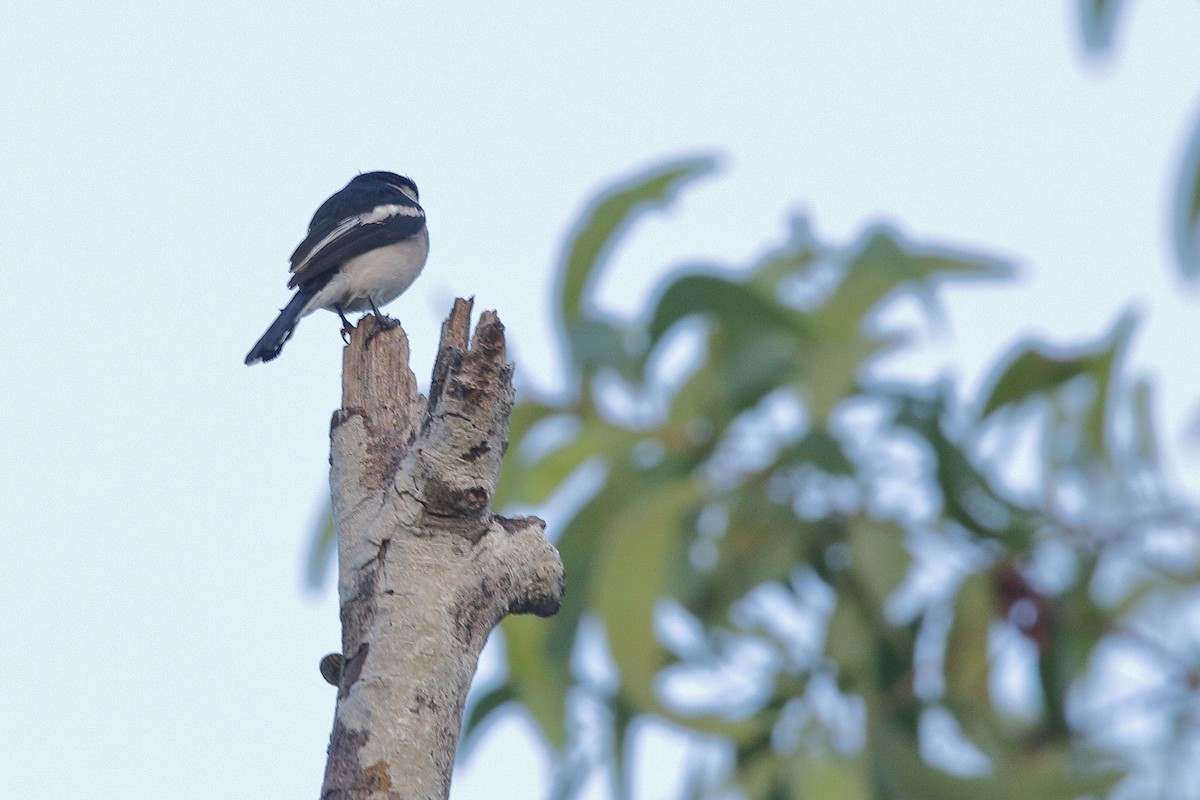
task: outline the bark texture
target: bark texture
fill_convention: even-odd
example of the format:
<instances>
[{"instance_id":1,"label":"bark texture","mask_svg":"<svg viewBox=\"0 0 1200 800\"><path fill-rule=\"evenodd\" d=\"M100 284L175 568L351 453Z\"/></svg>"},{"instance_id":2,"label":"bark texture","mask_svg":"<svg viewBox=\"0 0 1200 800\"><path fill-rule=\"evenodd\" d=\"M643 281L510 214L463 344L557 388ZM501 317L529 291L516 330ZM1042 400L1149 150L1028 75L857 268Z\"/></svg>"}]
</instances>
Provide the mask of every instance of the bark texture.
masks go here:
<instances>
[{"instance_id":1,"label":"bark texture","mask_svg":"<svg viewBox=\"0 0 1200 800\"><path fill-rule=\"evenodd\" d=\"M502 518L491 513L490 505L507 443L507 429L513 403L512 366L506 362L504 329L494 312L483 312L472 341L468 342L472 302L459 299L443 325L428 401L417 392L405 332L369 316L353 331L344 355L342 408L334 414L331 429L331 486L338 545L343 657L322 662L322 673L338 682L337 705L322 793L323 800L447 799L466 694L487 635L507 613L555 614L565 588L561 559L544 534L544 522L536 517Z\"/></svg>"}]
</instances>

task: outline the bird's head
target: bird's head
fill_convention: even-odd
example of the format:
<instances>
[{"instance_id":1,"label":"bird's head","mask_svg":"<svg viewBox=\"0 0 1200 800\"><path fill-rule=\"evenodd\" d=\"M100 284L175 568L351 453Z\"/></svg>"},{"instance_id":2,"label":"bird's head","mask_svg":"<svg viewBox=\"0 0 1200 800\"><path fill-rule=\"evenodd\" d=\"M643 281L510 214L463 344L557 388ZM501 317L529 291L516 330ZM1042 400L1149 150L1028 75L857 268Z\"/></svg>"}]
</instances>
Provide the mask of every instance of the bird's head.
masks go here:
<instances>
[{"instance_id":1,"label":"bird's head","mask_svg":"<svg viewBox=\"0 0 1200 800\"><path fill-rule=\"evenodd\" d=\"M419 201L419 193L416 183L406 176L386 171L373 171L359 174L350 183L382 183L398 189L408 196L415 202Z\"/></svg>"}]
</instances>

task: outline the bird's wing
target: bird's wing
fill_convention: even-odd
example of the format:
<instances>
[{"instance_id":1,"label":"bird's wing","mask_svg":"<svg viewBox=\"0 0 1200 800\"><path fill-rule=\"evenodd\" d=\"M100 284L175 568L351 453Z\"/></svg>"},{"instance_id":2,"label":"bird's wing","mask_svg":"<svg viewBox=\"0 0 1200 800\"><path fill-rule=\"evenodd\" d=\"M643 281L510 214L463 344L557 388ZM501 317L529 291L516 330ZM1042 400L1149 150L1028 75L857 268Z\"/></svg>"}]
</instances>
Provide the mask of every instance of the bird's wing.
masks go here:
<instances>
[{"instance_id":1,"label":"bird's wing","mask_svg":"<svg viewBox=\"0 0 1200 800\"><path fill-rule=\"evenodd\" d=\"M424 213L419 205L411 202L379 204L367 212L339 219L335 218L316 221L290 258L292 276L287 287L292 288L312 282L332 273L348 260L377 248L389 245L416 235L425 225Z\"/></svg>"}]
</instances>

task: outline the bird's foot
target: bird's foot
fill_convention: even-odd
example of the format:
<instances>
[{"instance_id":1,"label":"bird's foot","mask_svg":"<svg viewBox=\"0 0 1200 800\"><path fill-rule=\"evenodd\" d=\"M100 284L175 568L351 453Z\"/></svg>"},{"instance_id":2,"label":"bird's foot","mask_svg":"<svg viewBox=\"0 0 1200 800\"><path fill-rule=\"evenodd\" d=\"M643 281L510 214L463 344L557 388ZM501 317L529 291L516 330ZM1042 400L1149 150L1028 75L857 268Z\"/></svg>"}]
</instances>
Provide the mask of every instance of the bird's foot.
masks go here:
<instances>
[{"instance_id":1,"label":"bird's foot","mask_svg":"<svg viewBox=\"0 0 1200 800\"><path fill-rule=\"evenodd\" d=\"M364 345L369 346L370 342L380 333L398 328L400 325L399 321L387 316L377 315L375 318L375 324L369 329L365 338Z\"/></svg>"},{"instance_id":2,"label":"bird's foot","mask_svg":"<svg viewBox=\"0 0 1200 800\"><path fill-rule=\"evenodd\" d=\"M351 333L355 328L345 315L341 306L335 306L335 309L339 316L342 322L341 335L344 343L349 344L351 340Z\"/></svg>"},{"instance_id":3,"label":"bird's foot","mask_svg":"<svg viewBox=\"0 0 1200 800\"><path fill-rule=\"evenodd\" d=\"M375 319L375 324L369 332L366 338L366 344L370 343L374 336L383 331L392 330L399 327L400 323L396 320L382 313L372 298L368 297L368 300Z\"/></svg>"},{"instance_id":4,"label":"bird's foot","mask_svg":"<svg viewBox=\"0 0 1200 800\"><path fill-rule=\"evenodd\" d=\"M376 319L377 323L379 329L389 330L399 326L399 322L381 312L372 298L368 297L368 301L372 311Z\"/></svg>"}]
</instances>

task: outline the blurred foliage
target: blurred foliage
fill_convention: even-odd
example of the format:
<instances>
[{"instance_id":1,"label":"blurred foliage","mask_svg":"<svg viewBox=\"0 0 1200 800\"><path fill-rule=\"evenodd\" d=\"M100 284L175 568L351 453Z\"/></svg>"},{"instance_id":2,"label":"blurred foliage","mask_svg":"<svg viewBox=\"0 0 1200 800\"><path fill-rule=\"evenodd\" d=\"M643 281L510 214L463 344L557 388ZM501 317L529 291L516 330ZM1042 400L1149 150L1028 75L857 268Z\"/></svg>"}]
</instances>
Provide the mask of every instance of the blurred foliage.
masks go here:
<instances>
[{"instance_id":1,"label":"blurred foliage","mask_svg":"<svg viewBox=\"0 0 1200 800\"><path fill-rule=\"evenodd\" d=\"M1064 798L1105 795L1119 780L1138 780L1138 753L1107 736L1123 712L1092 714L1111 694L1102 652L1111 642L1154 642L1154 659L1176 652L1136 620L1140 609L1186 590L1195 578L1193 514L1165 488L1147 384L1127 376L1122 359L1136 321L1124 317L1091 344L1069 349L1029 341L1002 357L977 399L961 402L948 381L909 385L874 378L876 361L906 344L937 309L937 287L945 281L1004 277L1006 267L985 256L917 245L885 226L870 229L848 247L819 242L799 219L786 242L741 269L695 266L670 276L633 320L599 313L592 296L608 257L636 221L712 168L700 158L650 171L610 190L586 213L566 249L557 303L573 390L558 400L524 395L514 414L496 507L538 508L549 502L568 577L567 601L555 619L505 619L508 678L474 700L464 732L468 743L486 717L514 703L522 706L558 757L558 794L571 797L597 769L612 779L614 797L626 796L639 732L649 720L698 736L682 796L724 797L732 787L753 798ZM1182 654L1171 664L1179 697L1193 698L1194 665ZM909 298L919 310L910 326L882 324L881 312ZM1155 709L1184 723L1187 705ZM999 689L1007 680L1026 687L1015 699ZM1164 560L1165 541L1184 555Z\"/></svg>"},{"instance_id":2,"label":"blurred foliage","mask_svg":"<svg viewBox=\"0 0 1200 800\"><path fill-rule=\"evenodd\" d=\"M1126 9L1127 0L1075 0L1078 18L1078 29L1084 52L1091 57L1096 58L1108 55L1114 46L1117 26Z\"/></svg>"},{"instance_id":3,"label":"blurred foliage","mask_svg":"<svg viewBox=\"0 0 1200 800\"><path fill-rule=\"evenodd\" d=\"M1173 236L1176 258L1186 276L1194 279L1200 276L1200 116L1198 114L1181 167L1174 205Z\"/></svg>"},{"instance_id":4,"label":"blurred foliage","mask_svg":"<svg viewBox=\"0 0 1200 800\"><path fill-rule=\"evenodd\" d=\"M1175 259L1183 277L1193 280L1200 278L1200 113L1197 113L1179 164L1170 223ZM1078 31L1084 55L1095 61L1109 58L1115 50L1118 33L1127 11L1128 0L1075 0L1077 13Z\"/></svg>"},{"instance_id":5,"label":"blurred foliage","mask_svg":"<svg viewBox=\"0 0 1200 800\"><path fill-rule=\"evenodd\" d=\"M888 227L872 227L847 246L821 242L799 218L783 243L739 269L697 265L670 276L631 320L600 312L593 297L612 255L644 214L669 205L713 165L704 158L664 164L605 192L579 220L559 269L555 310L565 346L566 396L523 396L514 412L496 508L551 509L551 529L566 566L569 588L560 614L549 620L513 616L503 621L507 676L474 694L465 718L464 748L504 709L522 708L556 757L555 797L576 797L597 773L610 779L613 797L628 797L642 732L656 728L690 734L679 797L891 799L1135 797L1190 797L1200 785L1192 754L1200 742L1200 663L1197 510L1172 488L1162 461L1150 383L1128 373L1123 359L1137 321L1129 314L1082 346L1026 341L1000 356L977 397L964 397L947 378L922 384L882 380L874 367L937 320L940 283L1007 276L1006 266L979 254L920 246ZM1184 275L1200 275L1200 128L1197 123L1180 170L1173 223L1176 258ZM1081 42L1091 58L1110 54L1126 11L1124 0L1077 0ZM309 578L318 583L331 552L328 523L315 540ZM885 311L908 304L909 325L884 324Z\"/></svg>"},{"instance_id":6,"label":"blurred foliage","mask_svg":"<svg viewBox=\"0 0 1200 800\"><path fill-rule=\"evenodd\" d=\"M1150 796L1186 763L1200 705L1200 642L1195 633L1198 513L1173 493L1163 471L1149 383L1126 374L1123 358L1137 321L1128 314L1090 343L1067 348L1030 340L1001 356L976 397L963 399L948 379L909 384L878 378L877 363L910 346L939 315L937 291L942 282L1005 278L1008 267L986 256L914 244L892 228L872 227L847 246L821 242L799 218L783 243L738 269L699 265L671 274L631 320L599 312L593 296L612 254L637 221L713 170L710 159L693 159L650 170L606 192L583 216L565 249L555 307L565 346L566 394L558 399L523 394L511 418L510 445L494 507L547 512L569 578L565 603L552 620L513 616L503 621L507 676L473 695L463 727L466 748L497 712L521 707L556 757L555 797L575 797L598 773L611 779L613 797L628 797L642 730L655 726L691 734L680 797L819 798L1070 798L1082 796ZM328 520L315 543L309 576L318 581L331 554Z\"/></svg>"}]
</instances>

